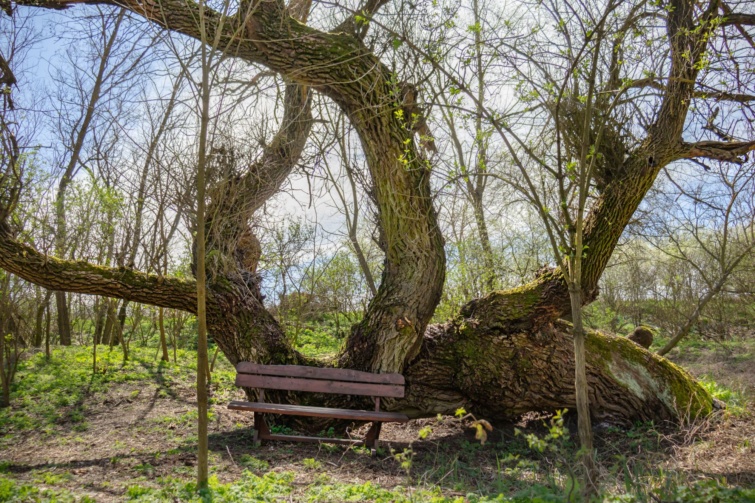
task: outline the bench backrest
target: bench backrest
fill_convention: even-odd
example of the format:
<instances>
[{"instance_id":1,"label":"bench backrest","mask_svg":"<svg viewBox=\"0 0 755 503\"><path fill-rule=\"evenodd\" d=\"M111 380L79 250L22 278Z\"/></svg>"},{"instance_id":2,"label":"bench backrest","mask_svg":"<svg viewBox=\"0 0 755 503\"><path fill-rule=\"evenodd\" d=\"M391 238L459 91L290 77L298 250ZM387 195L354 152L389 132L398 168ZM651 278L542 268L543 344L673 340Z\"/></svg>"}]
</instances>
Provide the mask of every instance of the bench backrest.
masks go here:
<instances>
[{"instance_id":1,"label":"bench backrest","mask_svg":"<svg viewBox=\"0 0 755 503\"><path fill-rule=\"evenodd\" d=\"M237 365L236 385L242 387L285 390L379 397L403 398L405 381L402 374L376 374L346 369L325 368L291 365L266 365L242 362Z\"/></svg>"}]
</instances>

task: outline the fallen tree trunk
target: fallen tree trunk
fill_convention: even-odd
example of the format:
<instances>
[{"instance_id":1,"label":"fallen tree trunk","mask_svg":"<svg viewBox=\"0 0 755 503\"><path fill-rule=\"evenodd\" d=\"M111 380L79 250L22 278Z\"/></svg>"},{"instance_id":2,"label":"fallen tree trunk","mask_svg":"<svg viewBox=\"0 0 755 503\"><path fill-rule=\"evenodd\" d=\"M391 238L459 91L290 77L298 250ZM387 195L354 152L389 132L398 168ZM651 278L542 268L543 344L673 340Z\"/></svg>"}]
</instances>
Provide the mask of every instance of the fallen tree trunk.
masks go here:
<instances>
[{"instance_id":1,"label":"fallen tree trunk","mask_svg":"<svg viewBox=\"0 0 755 503\"><path fill-rule=\"evenodd\" d=\"M404 400L396 403L395 408L413 417L452 413L461 406L479 416L492 419L513 418L530 411L550 411L575 408L573 347L569 322L559 321L542 326L536 331L510 332L478 324L476 320L461 316L449 323L429 326L420 354L406 369L407 394ZM649 352L625 338L592 331L587 334L587 365L591 413L595 421L607 420L613 423L630 423L638 420L645 421L680 420L707 414L713 409L713 398L687 372L665 359Z\"/></svg>"}]
</instances>

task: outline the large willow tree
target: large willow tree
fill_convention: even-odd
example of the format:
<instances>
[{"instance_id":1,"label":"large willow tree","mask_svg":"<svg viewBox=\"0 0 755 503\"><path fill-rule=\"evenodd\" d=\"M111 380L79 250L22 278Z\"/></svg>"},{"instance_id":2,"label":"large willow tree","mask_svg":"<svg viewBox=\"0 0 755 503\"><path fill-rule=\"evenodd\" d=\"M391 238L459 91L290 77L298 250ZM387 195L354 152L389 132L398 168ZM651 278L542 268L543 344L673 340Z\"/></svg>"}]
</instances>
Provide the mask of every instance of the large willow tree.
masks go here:
<instances>
[{"instance_id":1,"label":"large willow tree","mask_svg":"<svg viewBox=\"0 0 755 503\"><path fill-rule=\"evenodd\" d=\"M528 411L574 406L573 353L568 324L557 320L571 310L566 282L558 270L544 272L533 281L516 289L490 292L485 298L471 300L455 318L442 325L427 326L442 293L445 267L444 242L437 221L430 184L430 165L421 150L418 135L407 119L417 112L412 83L398 82L393 72L363 43L366 23L388 1L370 0L334 31L324 32L297 21L299 11L311 8L308 1L257 0L242 3L232 19L220 23L220 13L206 12L207 39L220 40L219 49L240 60L265 66L286 79L285 112L279 131L257 162L210 194L206 250L216 258L208 266L207 325L215 340L232 363L243 361L284 364L320 364L307 359L290 346L275 318L264 308L255 271L255 240L248 225L252 215L278 188L299 159L312 124L311 93L321 93L338 104L360 136L376 202L381 245L385 254L383 279L360 324L354 326L344 351L332 364L376 372L403 372L407 378L407 397L389 405L417 417L452 412L461 405L489 418L512 416ZM697 81L702 62L720 30L734 22L743 30L755 20L746 14L721 18L723 3L675 0L656 7L639 1L627 16L648 12L665 24L669 57L668 74L646 83L662 95L653 120L640 144L626 154L589 209L583 241L590 252L584 258L581 282L587 302L597 295L598 281L622 232L663 166L682 158L709 157L737 162L755 142L684 142L681 136L692 100L700 91ZM711 397L683 371L624 339L590 333L587 338L587 359L592 413L596 418L633 419L675 419L682 413L705 413L711 409ZM107 296L192 312L196 311L196 282L147 274L127 268L106 268L91 263L65 261L41 253L17 239L11 208L16 203L14 170L5 165L0 182L3 192L0 207L0 267L47 289ZM78 3L105 4L127 9L160 27L200 40L198 5L188 1L23 0L17 8L66 8Z\"/></svg>"}]
</instances>

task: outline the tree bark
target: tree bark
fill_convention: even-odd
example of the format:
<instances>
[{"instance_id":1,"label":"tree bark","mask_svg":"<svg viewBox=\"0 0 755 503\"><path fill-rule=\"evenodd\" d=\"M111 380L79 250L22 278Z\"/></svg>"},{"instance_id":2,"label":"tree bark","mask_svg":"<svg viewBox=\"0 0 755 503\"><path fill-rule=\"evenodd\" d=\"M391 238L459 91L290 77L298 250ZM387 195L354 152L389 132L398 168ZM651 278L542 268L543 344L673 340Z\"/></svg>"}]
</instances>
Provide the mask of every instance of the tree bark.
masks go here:
<instances>
[{"instance_id":1,"label":"tree bark","mask_svg":"<svg viewBox=\"0 0 755 503\"><path fill-rule=\"evenodd\" d=\"M65 291L56 291L55 296L57 313L59 340L59 344L66 346L71 345L71 325L67 299L67 295Z\"/></svg>"},{"instance_id":2,"label":"tree bark","mask_svg":"<svg viewBox=\"0 0 755 503\"><path fill-rule=\"evenodd\" d=\"M33 345L36 349L42 346L44 339L44 330L43 325L45 316L45 312L49 309L48 305L53 292L45 290L43 297L41 299L36 312Z\"/></svg>"},{"instance_id":3,"label":"tree bark","mask_svg":"<svg viewBox=\"0 0 755 503\"><path fill-rule=\"evenodd\" d=\"M111 300L99 297L95 303L95 324L93 338L93 344L100 344L103 339L103 331L105 326L108 307Z\"/></svg>"},{"instance_id":4,"label":"tree bark","mask_svg":"<svg viewBox=\"0 0 755 503\"><path fill-rule=\"evenodd\" d=\"M111 342L111 346L117 344L122 343L125 332L125 324L127 315L128 301L123 301L121 304L117 315L114 319L114 323L115 325L112 329Z\"/></svg>"},{"instance_id":5,"label":"tree bark","mask_svg":"<svg viewBox=\"0 0 755 503\"><path fill-rule=\"evenodd\" d=\"M575 409L573 346L568 322L559 321L542 326L538 331L525 330L511 333L494 325L478 323L476 319L459 317L447 324L430 326L420 354L406 369L407 395L403 400L392 405L392 409L404 411L413 417L453 413L459 406L472 411L479 417L496 418L513 418L526 412L540 410ZM709 413L712 409L712 400L709 394L684 371L666 360L650 353L627 339L588 331L585 338L591 413L593 420L617 422L678 420L686 417Z\"/></svg>"},{"instance_id":6,"label":"tree bark","mask_svg":"<svg viewBox=\"0 0 755 503\"><path fill-rule=\"evenodd\" d=\"M164 308L160 307L158 310L158 323L160 338L160 343L162 351L162 361L166 362L170 362L167 344L166 334L164 322Z\"/></svg>"}]
</instances>

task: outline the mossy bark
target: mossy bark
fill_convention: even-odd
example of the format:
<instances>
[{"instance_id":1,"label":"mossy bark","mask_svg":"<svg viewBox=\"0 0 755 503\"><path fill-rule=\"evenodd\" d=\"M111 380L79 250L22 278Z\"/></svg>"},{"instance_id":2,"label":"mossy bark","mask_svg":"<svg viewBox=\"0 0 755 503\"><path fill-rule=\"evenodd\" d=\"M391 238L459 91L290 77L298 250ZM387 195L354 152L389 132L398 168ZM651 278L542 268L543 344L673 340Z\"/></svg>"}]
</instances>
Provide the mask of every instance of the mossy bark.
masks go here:
<instances>
[{"instance_id":1,"label":"mossy bark","mask_svg":"<svg viewBox=\"0 0 755 503\"><path fill-rule=\"evenodd\" d=\"M407 367L405 374L408 383L406 399L393 404L393 408L403 411L414 417L453 413L459 407L474 411L476 415L489 418L514 418L526 412L575 408L573 345L568 322L560 321L542 325L539 329L513 332L479 324L476 320L460 317L443 325L430 326L419 356ZM625 338L589 331L586 335L587 368L591 413L594 420L627 423L638 420L646 421L672 420L709 413L712 409L712 398L690 375L667 360L645 350Z\"/></svg>"}]
</instances>

